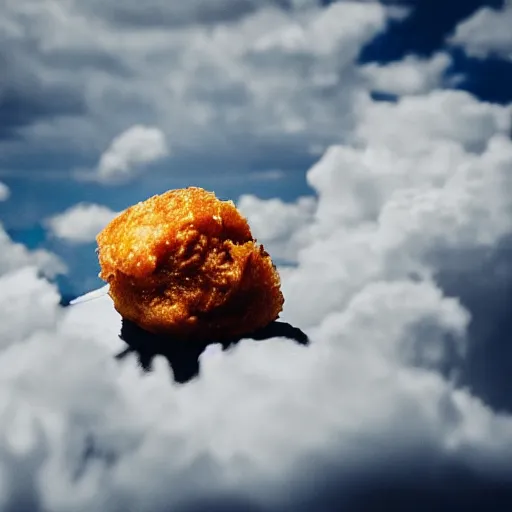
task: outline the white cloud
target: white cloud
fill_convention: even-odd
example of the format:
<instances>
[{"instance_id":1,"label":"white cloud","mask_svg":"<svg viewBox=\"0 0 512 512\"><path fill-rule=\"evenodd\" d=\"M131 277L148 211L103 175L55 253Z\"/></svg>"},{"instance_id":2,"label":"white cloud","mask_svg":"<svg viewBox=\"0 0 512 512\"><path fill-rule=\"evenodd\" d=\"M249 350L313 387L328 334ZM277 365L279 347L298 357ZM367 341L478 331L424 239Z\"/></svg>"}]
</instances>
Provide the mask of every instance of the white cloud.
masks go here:
<instances>
[{"instance_id":1,"label":"white cloud","mask_svg":"<svg viewBox=\"0 0 512 512\"><path fill-rule=\"evenodd\" d=\"M362 66L362 73L368 79L371 89L376 92L385 93L401 96L408 95L424 94L442 86L443 82L443 76L451 63L451 58L448 54L442 53L438 53L429 58L423 58L413 55L408 55L402 61L391 62L387 64L371 63Z\"/></svg>"},{"instance_id":2,"label":"white cloud","mask_svg":"<svg viewBox=\"0 0 512 512\"><path fill-rule=\"evenodd\" d=\"M10 345L26 338L33 332L53 328L56 323L58 315L57 307L60 298L56 287L48 285L44 280L37 278L37 271L35 267L23 267L0 276L0 286L3 291L2 306L2 321L0 325L0 350L3 350ZM26 323L27 318L32 320Z\"/></svg>"},{"instance_id":3,"label":"white cloud","mask_svg":"<svg viewBox=\"0 0 512 512\"><path fill-rule=\"evenodd\" d=\"M360 111L361 120L357 128L358 137L362 142L389 148L394 151L417 152L443 141L462 145L466 149L473 151L481 151L496 132L507 134L510 128L511 116L510 106L501 106L478 101L473 95L459 91L442 90L433 91L424 97L407 96L400 99L397 106L388 102L370 103L369 107Z\"/></svg>"},{"instance_id":4,"label":"white cloud","mask_svg":"<svg viewBox=\"0 0 512 512\"><path fill-rule=\"evenodd\" d=\"M385 276L432 275L432 259L452 250L469 251L478 247L491 247L512 230L509 195L504 192L509 186L512 149L504 122L508 112L506 108L481 103L462 92L442 92L414 98L405 98L396 104L374 103L362 117L360 147L339 146L331 148L326 154L308 173L308 181L322 197L316 212L317 222L310 227L310 236L316 234L317 240L299 253L299 264L310 272L290 272L287 288L290 295L309 296L334 312L343 307L355 291L370 280L381 279ZM294 317L315 324L326 311L318 314L305 303L293 303Z\"/></svg>"},{"instance_id":5,"label":"white cloud","mask_svg":"<svg viewBox=\"0 0 512 512\"><path fill-rule=\"evenodd\" d=\"M10 196L10 189L4 183L0 182L0 202L3 201L7 200Z\"/></svg>"},{"instance_id":6,"label":"white cloud","mask_svg":"<svg viewBox=\"0 0 512 512\"><path fill-rule=\"evenodd\" d=\"M292 262L296 261L298 251L307 239L307 228L313 218L317 203L313 197L303 197L294 203L286 203L279 199L263 200L251 195L242 195L239 199L237 205L241 212L247 217L254 237L264 242L266 250L276 259Z\"/></svg>"},{"instance_id":7,"label":"white cloud","mask_svg":"<svg viewBox=\"0 0 512 512\"><path fill-rule=\"evenodd\" d=\"M512 5L508 2L500 9L493 9L489 7L483 7L469 18L459 23L456 28L454 35L449 39L450 43L458 46L462 46L469 55L478 58L486 58L493 55L508 59L512 59L512 32L510 28L512 25Z\"/></svg>"},{"instance_id":8,"label":"white cloud","mask_svg":"<svg viewBox=\"0 0 512 512\"><path fill-rule=\"evenodd\" d=\"M55 237L63 239L72 243L83 243L94 242L96 235L119 213L113 211L106 207L101 205L85 203L78 203L69 209L46 220L45 223L51 232Z\"/></svg>"},{"instance_id":9,"label":"white cloud","mask_svg":"<svg viewBox=\"0 0 512 512\"><path fill-rule=\"evenodd\" d=\"M114 138L107 150L103 153L99 161L95 177L101 182L107 183L131 180L139 172L141 167L154 163L169 155L169 151L164 133L158 128L139 125L135 125Z\"/></svg>"}]
</instances>

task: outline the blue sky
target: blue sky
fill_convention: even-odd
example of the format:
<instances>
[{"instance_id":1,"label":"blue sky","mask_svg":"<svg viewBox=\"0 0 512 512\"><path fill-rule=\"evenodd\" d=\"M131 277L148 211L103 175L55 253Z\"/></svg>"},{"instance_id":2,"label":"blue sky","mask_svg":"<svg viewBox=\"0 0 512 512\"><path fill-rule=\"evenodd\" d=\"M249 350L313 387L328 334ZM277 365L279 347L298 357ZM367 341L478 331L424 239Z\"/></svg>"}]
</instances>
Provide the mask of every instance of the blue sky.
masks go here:
<instances>
[{"instance_id":1,"label":"blue sky","mask_svg":"<svg viewBox=\"0 0 512 512\"><path fill-rule=\"evenodd\" d=\"M139 510L188 510L189 504L223 510L337 510L341 502L351 510L372 511L383 501L395 510L458 510L474 504L476 510L510 510L512 403L509 390L512 281L512 5L503 1L422 0L403 2L288 0L149 0L144 6L135 0L22 0L0 4L0 279L0 509L30 500L34 510L116 510L111 503L137 504ZM94 236L117 212L151 195L190 185L201 186L238 205L280 269L286 301L283 319L306 330L313 342L307 349L276 338L257 345L245 341L227 354L213 348L200 356L201 378L183 387L170 383L167 364L160 358L152 375L142 378L133 359L118 364L111 357L124 346L118 338L120 320L107 297L68 309L58 304L99 285ZM19 484L9 476L23 470L26 477ZM82 467L83 479L69 476Z\"/></svg>"}]
</instances>

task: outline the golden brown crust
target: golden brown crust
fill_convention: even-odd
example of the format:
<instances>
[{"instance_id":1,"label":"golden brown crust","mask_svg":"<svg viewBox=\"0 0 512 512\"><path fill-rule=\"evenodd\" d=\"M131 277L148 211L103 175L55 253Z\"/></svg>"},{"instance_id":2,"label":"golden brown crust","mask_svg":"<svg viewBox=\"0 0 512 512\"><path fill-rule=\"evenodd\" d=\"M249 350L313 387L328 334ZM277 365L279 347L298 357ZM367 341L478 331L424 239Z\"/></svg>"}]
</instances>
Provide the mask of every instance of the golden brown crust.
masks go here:
<instances>
[{"instance_id":1,"label":"golden brown crust","mask_svg":"<svg viewBox=\"0 0 512 512\"><path fill-rule=\"evenodd\" d=\"M123 317L154 333L171 335L177 339L218 340L239 336L265 326L279 316L284 301L280 288L279 276L268 254L253 240L248 223L231 201L219 201L213 193L195 187L172 190L130 207L113 220L97 237L101 270L100 277L110 284L110 293L116 309Z\"/></svg>"}]
</instances>

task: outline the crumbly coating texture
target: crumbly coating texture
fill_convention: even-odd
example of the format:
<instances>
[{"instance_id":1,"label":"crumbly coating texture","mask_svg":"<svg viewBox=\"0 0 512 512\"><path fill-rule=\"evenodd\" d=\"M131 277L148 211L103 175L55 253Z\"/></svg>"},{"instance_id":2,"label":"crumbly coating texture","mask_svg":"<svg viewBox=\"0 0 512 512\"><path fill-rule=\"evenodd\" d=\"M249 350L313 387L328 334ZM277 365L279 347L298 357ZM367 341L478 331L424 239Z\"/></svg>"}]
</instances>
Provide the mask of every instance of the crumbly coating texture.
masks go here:
<instances>
[{"instance_id":1,"label":"crumbly coating texture","mask_svg":"<svg viewBox=\"0 0 512 512\"><path fill-rule=\"evenodd\" d=\"M110 293L117 311L126 319L155 334L166 334L176 339L221 340L243 335L265 326L278 317L284 301L280 288L279 275L264 248L253 240L248 223L231 201L221 201L212 193L196 187L171 191L152 197L129 208L116 217L97 237L99 259L101 270L99 276L110 284Z\"/></svg>"}]
</instances>

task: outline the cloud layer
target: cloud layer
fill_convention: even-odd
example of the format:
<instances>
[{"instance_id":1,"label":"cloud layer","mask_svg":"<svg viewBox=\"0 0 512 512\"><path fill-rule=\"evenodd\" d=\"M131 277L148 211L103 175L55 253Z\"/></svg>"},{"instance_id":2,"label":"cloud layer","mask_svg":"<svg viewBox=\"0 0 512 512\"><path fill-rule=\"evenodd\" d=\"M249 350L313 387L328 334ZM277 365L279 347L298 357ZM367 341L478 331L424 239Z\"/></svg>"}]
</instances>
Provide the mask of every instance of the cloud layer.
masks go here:
<instances>
[{"instance_id":1,"label":"cloud layer","mask_svg":"<svg viewBox=\"0 0 512 512\"><path fill-rule=\"evenodd\" d=\"M297 263L281 270L286 303L283 318L307 330L313 343L307 348L281 338L260 342L245 340L226 353L212 346L201 357L201 377L185 385L172 384L166 362L156 358L153 374L142 376L133 358L117 361L112 357L124 347L118 336L121 321L107 297L62 310L55 289L21 261L3 265L2 293L3 339L0 354L1 467L3 507L26 504L46 510L186 510L199 500L232 499L273 510L299 509L316 491L311 475L337 479L338 495L345 496L366 475L413 462L421 467L448 467L454 464L491 477L504 478L511 473L512 417L495 410L460 384L459 373L472 349L467 336L473 313L462 301L464 281L444 292L448 275L478 276L483 262L512 232L511 174L512 144L507 135L510 109L480 102L463 92L435 91L423 96L406 97L394 104L368 103L358 119L358 140L352 145L333 145L307 175L318 196L291 204L245 196L238 201L251 220L260 239ZM15 481L8 476L16 473L25 476Z\"/></svg>"},{"instance_id":2,"label":"cloud layer","mask_svg":"<svg viewBox=\"0 0 512 512\"><path fill-rule=\"evenodd\" d=\"M309 156L311 146L323 148L336 140L353 122L353 111L366 95L354 60L366 42L385 28L388 15L380 4L336 3L324 9L315 2L298 2L280 1L224 0L208 10L202 0L186 3L152 1L142 16L136 2L83 2L59 0L8 2L0 25L5 76L0 83L4 124L0 141L3 165L43 153L58 160L71 154L87 168L93 166L92 155L100 156L99 177L123 174L135 162L126 160L113 146L102 155L109 143L135 125L156 126L164 134L153 140L160 149L156 154L164 156L162 136L173 146L169 162L177 167L186 158L188 163L212 168L257 167L264 170L271 158L274 166L294 166L299 159ZM209 20L199 20L198 13L210 12Z\"/></svg>"}]
</instances>

